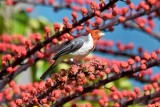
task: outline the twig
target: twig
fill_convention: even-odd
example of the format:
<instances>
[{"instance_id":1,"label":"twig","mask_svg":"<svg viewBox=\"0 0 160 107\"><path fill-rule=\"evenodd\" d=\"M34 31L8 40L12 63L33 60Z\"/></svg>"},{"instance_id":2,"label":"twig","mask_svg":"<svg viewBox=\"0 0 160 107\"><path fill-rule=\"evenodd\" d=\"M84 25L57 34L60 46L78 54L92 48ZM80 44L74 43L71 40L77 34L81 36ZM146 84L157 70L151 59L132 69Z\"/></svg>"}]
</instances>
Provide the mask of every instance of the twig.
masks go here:
<instances>
[{"instance_id":1,"label":"twig","mask_svg":"<svg viewBox=\"0 0 160 107\"><path fill-rule=\"evenodd\" d=\"M150 9L150 11L145 12L147 11L140 11L132 15L126 17L124 22L122 23L124 23L129 20L131 20L144 15L151 14L153 12L154 12L158 11L160 7L154 7ZM112 26L116 24L117 24L121 23L118 21L118 17L117 19L113 20L106 24L100 27L101 30L105 29Z\"/></svg>"},{"instance_id":2,"label":"twig","mask_svg":"<svg viewBox=\"0 0 160 107\"><path fill-rule=\"evenodd\" d=\"M145 12L147 11L140 11L132 15L128 16L125 17L125 21L122 23L128 22L126 21L132 20L144 15L150 14L159 10L160 7L154 7L150 9L150 11ZM117 25L121 23L121 21L120 23L118 18L114 18L114 19L107 23L99 27L100 30L104 30L115 25ZM84 32L86 33L82 33L81 35L85 35L88 33Z\"/></svg>"},{"instance_id":3,"label":"twig","mask_svg":"<svg viewBox=\"0 0 160 107\"><path fill-rule=\"evenodd\" d=\"M132 76L133 79L138 81L142 83L151 83L156 82L154 80L145 78L143 76L143 78L136 76Z\"/></svg>"},{"instance_id":4,"label":"twig","mask_svg":"<svg viewBox=\"0 0 160 107\"><path fill-rule=\"evenodd\" d=\"M125 25L130 28L131 28L142 31L151 36L152 38L153 36L156 40L160 41L160 34L158 33L152 32L154 31L150 32L146 32L148 31L144 28L142 28L138 27L137 23L129 21L125 22L124 25Z\"/></svg>"},{"instance_id":5,"label":"twig","mask_svg":"<svg viewBox=\"0 0 160 107\"><path fill-rule=\"evenodd\" d=\"M6 51L2 51L1 49L0 54L9 54L13 56L16 55L12 52Z\"/></svg>"},{"instance_id":6,"label":"twig","mask_svg":"<svg viewBox=\"0 0 160 107\"><path fill-rule=\"evenodd\" d=\"M13 0L13 3L18 4L19 3L23 3L33 5L40 5L45 6L54 7L55 11L65 8L66 9L71 9L71 5L69 5L57 3L50 4L46 2L42 3L36 2L38 1L35 1L31 0L33 1L23 0ZM0 0L1 1L6 1L4 0Z\"/></svg>"},{"instance_id":7,"label":"twig","mask_svg":"<svg viewBox=\"0 0 160 107\"><path fill-rule=\"evenodd\" d=\"M149 100L159 97L160 97L160 92L155 92L149 95L145 95L140 97L135 98L135 99L123 102L122 103L120 107L124 107L134 104L140 103L144 103L145 104L147 102L149 102Z\"/></svg>"},{"instance_id":8,"label":"twig","mask_svg":"<svg viewBox=\"0 0 160 107\"><path fill-rule=\"evenodd\" d=\"M17 71L13 73L12 74L5 77L4 78L0 83L0 90L2 90L6 85L8 83L12 80L19 74L24 71L29 67L31 66L28 64L24 64L26 65L23 65L17 68L19 69L15 70ZM32 59L36 62L41 59L36 58ZM36 64L35 62L34 64Z\"/></svg>"},{"instance_id":9,"label":"twig","mask_svg":"<svg viewBox=\"0 0 160 107\"><path fill-rule=\"evenodd\" d=\"M104 50L100 50L96 48L94 51L97 51L102 53L109 54L117 56L122 56L130 58L136 58L134 57L138 55L134 54L125 52L115 51L111 51L106 49Z\"/></svg>"}]
</instances>

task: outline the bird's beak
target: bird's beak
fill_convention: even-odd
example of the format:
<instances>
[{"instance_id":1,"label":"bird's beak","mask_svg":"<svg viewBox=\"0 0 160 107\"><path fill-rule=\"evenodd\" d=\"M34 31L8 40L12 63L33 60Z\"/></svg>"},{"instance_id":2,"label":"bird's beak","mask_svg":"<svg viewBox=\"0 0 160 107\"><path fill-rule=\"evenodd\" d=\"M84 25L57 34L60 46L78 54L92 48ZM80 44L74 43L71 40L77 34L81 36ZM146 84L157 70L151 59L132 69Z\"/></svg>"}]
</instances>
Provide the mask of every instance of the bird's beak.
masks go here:
<instances>
[{"instance_id":1,"label":"bird's beak","mask_svg":"<svg viewBox=\"0 0 160 107\"><path fill-rule=\"evenodd\" d=\"M103 36L106 34L101 32L101 33L98 35Z\"/></svg>"}]
</instances>

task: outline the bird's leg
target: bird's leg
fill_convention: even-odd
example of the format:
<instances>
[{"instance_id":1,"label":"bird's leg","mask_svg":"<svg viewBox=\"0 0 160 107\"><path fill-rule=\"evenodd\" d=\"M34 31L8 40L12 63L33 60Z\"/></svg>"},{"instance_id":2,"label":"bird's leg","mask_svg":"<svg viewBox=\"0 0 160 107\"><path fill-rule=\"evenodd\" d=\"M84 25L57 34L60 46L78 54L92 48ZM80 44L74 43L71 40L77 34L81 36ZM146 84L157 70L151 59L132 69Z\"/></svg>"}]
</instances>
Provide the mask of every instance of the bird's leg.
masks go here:
<instances>
[{"instance_id":1,"label":"bird's leg","mask_svg":"<svg viewBox=\"0 0 160 107\"><path fill-rule=\"evenodd\" d=\"M70 60L73 64L74 60L73 57L72 59L71 57Z\"/></svg>"},{"instance_id":2,"label":"bird's leg","mask_svg":"<svg viewBox=\"0 0 160 107\"><path fill-rule=\"evenodd\" d=\"M79 65L82 64L76 61L72 58L69 59L69 60L71 64Z\"/></svg>"}]
</instances>

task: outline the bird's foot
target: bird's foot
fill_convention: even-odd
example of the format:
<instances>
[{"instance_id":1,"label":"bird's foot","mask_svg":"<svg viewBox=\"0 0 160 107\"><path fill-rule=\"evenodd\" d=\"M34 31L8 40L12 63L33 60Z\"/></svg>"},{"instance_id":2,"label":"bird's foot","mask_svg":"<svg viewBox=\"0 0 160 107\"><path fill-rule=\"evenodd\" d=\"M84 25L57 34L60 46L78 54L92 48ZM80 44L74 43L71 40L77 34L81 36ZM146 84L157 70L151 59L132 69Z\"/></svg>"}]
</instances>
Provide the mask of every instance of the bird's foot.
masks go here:
<instances>
[{"instance_id":1,"label":"bird's foot","mask_svg":"<svg viewBox=\"0 0 160 107\"><path fill-rule=\"evenodd\" d=\"M73 64L78 65L78 66L82 64L82 63L75 61L72 57L69 61L70 64Z\"/></svg>"}]
</instances>

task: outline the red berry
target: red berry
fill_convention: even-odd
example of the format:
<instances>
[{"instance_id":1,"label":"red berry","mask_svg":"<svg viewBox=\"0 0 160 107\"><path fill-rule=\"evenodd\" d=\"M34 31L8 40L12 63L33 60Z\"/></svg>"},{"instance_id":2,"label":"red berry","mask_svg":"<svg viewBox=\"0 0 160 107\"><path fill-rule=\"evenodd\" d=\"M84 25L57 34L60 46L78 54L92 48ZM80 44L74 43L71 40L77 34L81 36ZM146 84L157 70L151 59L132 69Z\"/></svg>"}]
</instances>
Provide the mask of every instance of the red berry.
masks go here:
<instances>
[{"instance_id":1,"label":"red berry","mask_svg":"<svg viewBox=\"0 0 160 107\"><path fill-rule=\"evenodd\" d=\"M140 88L139 87L135 87L134 90L136 93L140 93Z\"/></svg>"},{"instance_id":2,"label":"red berry","mask_svg":"<svg viewBox=\"0 0 160 107\"><path fill-rule=\"evenodd\" d=\"M7 65L7 63L4 59L2 62L2 65L3 67Z\"/></svg>"},{"instance_id":3,"label":"red berry","mask_svg":"<svg viewBox=\"0 0 160 107\"><path fill-rule=\"evenodd\" d=\"M77 88L76 86L76 91L80 93L83 92L83 86L78 86Z\"/></svg>"},{"instance_id":4,"label":"red berry","mask_svg":"<svg viewBox=\"0 0 160 107\"><path fill-rule=\"evenodd\" d=\"M146 68L146 64L141 64L141 66L140 66L142 70L146 70L147 66Z\"/></svg>"},{"instance_id":5,"label":"red berry","mask_svg":"<svg viewBox=\"0 0 160 107\"><path fill-rule=\"evenodd\" d=\"M129 7L132 11L135 7L133 3L132 2L129 6Z\"/></svg>"},{"instance_id":6,"label":"red berry","mask_svg":"<svg viewBox=\"0 0 160 107\"><path fill-rule=\"evenodd\" d=\"M157 56L156 52L152 52L151 55L152 58L155 59L157 58Z\"/></svg>"},{"instance_id":7,"label":"red berry","mask_svg":"<svg viewBox=\"0 0 160 107\"><path fill-rule=\"evenodd\" d=\"M128 62L131 66L132 65L134 64L134 60L130 58L129 60L128 58Z\"/></svg>"},{"instance_id":8,"label":"red berry","mask_svg":"<svg viewBox=\"0 0 160 107\"><path fill-rule=\"evenodd\" d=\"M146 60L150 60L151 56L151 55L146 52L144 52L143 56Z\"/></svg>"},{"instance_id":9,"label":"red berry","mask_svg":"<svg viewBox=\"0 0 160 107\"><path fill-rule=\"evenodd\" d=\"M47 26L45 26L44 30L46 34L50 33L50 28Z\"/></svg>"},{"instance_id":10,"label":"red berry","mask_svg":"<svg viewBox=\"0 0 160 107\"><path fill-rule=\"evenodd\" d=\"M81 10L81 14L84 16L86 16L88 12L88 10L86 8L82 7Z\"/></svg>"},{"instance_id":11,"label":"red berry","mask_svg":"<svg viewBox=\"0 0 160 107\"><path fill-rule=\"evenodd\" d=\"M41 39L41 34L40 33L36 33L35 36L35 38L36 42L40 42L42 38Z\"/></svg>"},{"instance_id":12,"label":"red berry","mask_svg":"<svg viewBox=\"0 0 160 107\"><path fill-rule=\"evenodd\" d=\"M33 11L33 7L27 7L26 10L26 12L31 13Z\"/></svg>"},{"instance_id":13,"label":"red berry","mask_svg":"<svg viewBox=\"0 0 160 107\"><path fill-rule=\"evenodd\" d=\"M8 73L12 73L14 71L12 67L8 67L7 70Z\"/></svg>"},{"instance_id":14,"label":"red berry","mask_svg":"<svg viewBox=\"0 0 160 107\"><path fill-rule=\"evenodd\" d=\"M78 16L76 12L72 12L72 17L76 19Z\"/></svg>"},{"instance_id":15,"label":"red berry","mask_svg":"<svg viewBox=\"0 0 160 107\"><path fill-rule=\"evenodd\" d=\"M55 31L59 31L61 26L60 25L59 23L54 23L53 27L54 25L54 29Z\"/></svg>"},{"instance_id":16,"label":"red berry","mask_svg":"<svg viewBox=\"0 0 160 107\"><path fill-rule=\"evenodd\" d=\"M135 59L136 62L140 62L141 58L138 56L136 56Z\"/></svg>"},{"instance_id":17,"label":"red berry","mask_svg":"<svg viewBox=\"0 0 160 107\"><path fill-rule=\"evenodd\" d=\"M113 86L109 88L111 89L110 90L114 92L118 89L114 86Z\"/></svg>"},{"instance_id":18,"label":"red berry","mask_svg":"<svg viewBox=\"0 0 160 107\"><path fill-rule=\"evenodd\" d=\"M112 65L112 68L115 73L118 74L120 73L120 70L117 65L113 64L115 65Z\"/></svg>"},{"instance_id":19,"label":"red berry","mask_svg":"<svg viewBox=\"0 0 160 107\"><path fill-rule=\"evenodd\" d=\"M98 16L100 16L100 11L95 11L95 15Z\"/></svg>"},{"instance_id":20,"label":"red berry","mask_svg":"<svg viewBox=\"0 0 160 107\"><path fill-rule=\"evenodd\" d=\"M15 81L11 80L13 81L9 82L9 86L12 87L16 86L15 85Z\"/></svg>"},{"instance_id":21,"label":"red berry","mask_svg":"<svg viewBox=\"0 0 160 107\"><path fill-rule=\"evenodd\" d=\"M119 19L120 22L124 22L125 21L125 17L124 16L120 16Z\"/></svg>"},{"instance_id":22,"label":"red berry","mask_svg":"<svg viewBox=\"0 0 160 107\"><path fill-rule=\"evenodd\" d=\"M16 103L18 106L22 106L23 102L22 99L18 99L17 98Z\"/></svg>"}]
</instances>

